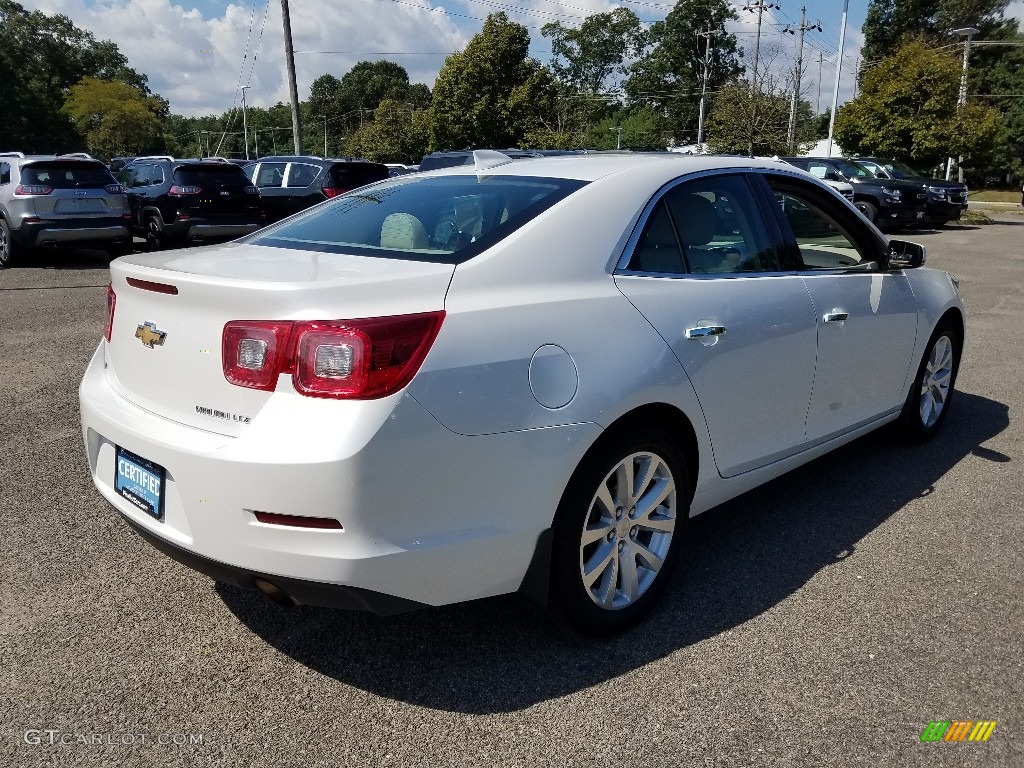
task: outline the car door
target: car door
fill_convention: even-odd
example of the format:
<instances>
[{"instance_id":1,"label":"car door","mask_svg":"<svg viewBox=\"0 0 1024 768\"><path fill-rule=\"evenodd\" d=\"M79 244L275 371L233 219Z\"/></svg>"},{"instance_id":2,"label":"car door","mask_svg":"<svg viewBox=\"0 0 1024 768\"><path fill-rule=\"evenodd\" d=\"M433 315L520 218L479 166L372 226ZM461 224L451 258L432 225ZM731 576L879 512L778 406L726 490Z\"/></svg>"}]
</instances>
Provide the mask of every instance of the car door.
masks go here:
<instances>
[{"instance_id":1,"label":"car door","mask_svg":"<svg viewBox=\"0 0 1024 768\"><path fill-rule=\"evenodd\" d=\"M788 248L799 254L803 267L803 280L815 310L818 349L814 391L807 417L807 439L811 444L847 431L902 406L917 332L918 312L910 283L900 270L889 271L885 262L885 242L851 210L815 184L798 179L769 174L765 177L774 194Z\"/></svg>"},{"instance_id":2,"label":"car door","mask_svg":"<svg viewBox=\"0 0 1024 768\"><path fill-rule=\"evenodd\" d=\"M713 174L675 184L657 197L648 208L640 235L632 242L616 275L617 286L669 344L691 381L709 427L717 469L727 478L799 451L805 442L805 420L813 383L816 347L815 314L800 274L780 268L773 235L775 223L761 210L769 204L744 173Z\"/></svg>"}]
</instances>

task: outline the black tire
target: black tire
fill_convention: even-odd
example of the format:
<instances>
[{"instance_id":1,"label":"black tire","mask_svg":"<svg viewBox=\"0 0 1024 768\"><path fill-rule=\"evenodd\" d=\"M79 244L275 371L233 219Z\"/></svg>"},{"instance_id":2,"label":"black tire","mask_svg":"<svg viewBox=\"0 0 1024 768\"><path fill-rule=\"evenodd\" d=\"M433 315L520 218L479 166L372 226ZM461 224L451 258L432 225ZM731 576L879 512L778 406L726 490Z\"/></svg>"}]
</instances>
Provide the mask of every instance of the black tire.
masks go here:
<instances>
[{"instance_id":1,"label":"black tire","mask_svg":"<svg viewBox=\"0 0 1024 768\"><path fill-rule=\"evenodd\" d=\"M898 422L899 430L905 438L913 442L925 442L932 439L939 431L948 414L955 392L955 384L962 348L961 332L953 323L946 321L939 325L930 338L923 357L917 370Z\"/></svg>"},{"instance_id":2,"label":"black tire","mask_svg":"<svg viewBox=\"0 0 1024 768\"><path fill-rule=\"evenodd\" d=\"M0 218L0 269L10 268L16 262L20 253L20 249L13 241L9 226L5 219Z\"/></svg>"},{"instance_id":3,"label":"black tire","mask_svg":"<svg viewBox=\"0 0 1024 768\"><path fill-rule=\"evenodd\" d=\"M855 201L855 207L872 223L877 224L878 220L878 207L872 203L867 201Z\"/></svg>"},{"instance_id":4,"label":"black tire","mask_svg":"<svg viewBox=\"0 0 1024 768\"><path fill-rule=\"evenodd\" d=\"M557 510L553 528L549 606L554 614L578 631L592 635L607 635L620 632L637 623L648 613L669 580L685 534L691 496L689 472L682 452L673 437L657 428L618 432L607 434L588 452L568 483ZM638 476L634 475L633 490L625 493L618 491L629 467L647 477L645 487L636 492ZM638 502L650 494L665 495L657 505L645 511ZM584 543L585 530L598 535L591 541ZM588 585L584 575L588 564L593 578Z\"/></svg>"},{"instance_id":5,"label":"black tire","mask_svg":"<svg viewBox=\"0 0 1024 768\"><path fill-rule=\"evenodd\" d=\"M145 220L145 237L148 251L156 251L163 250L166 246L166 237L161 223L156 216L148 216Z\"/></svg>"}]
</instances>

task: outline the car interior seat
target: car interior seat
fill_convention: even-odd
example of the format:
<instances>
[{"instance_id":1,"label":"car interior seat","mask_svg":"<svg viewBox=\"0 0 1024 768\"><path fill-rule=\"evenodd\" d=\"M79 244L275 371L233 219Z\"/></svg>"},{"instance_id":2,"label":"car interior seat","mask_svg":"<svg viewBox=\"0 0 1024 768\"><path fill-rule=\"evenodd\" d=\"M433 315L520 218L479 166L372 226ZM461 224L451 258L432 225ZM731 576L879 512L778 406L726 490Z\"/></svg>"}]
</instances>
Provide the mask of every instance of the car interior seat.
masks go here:
<instances>
[{"instance_id":1,"label":"car interior seat","mask_svg":"<svg viewBox=\"0 0 1024 768\"><path fill-rule=\"evenodd\" d=\"M717 216L715 206L708 198L698 194L687 194L669 201L669 206L684 244L686 259L691 271L695 273L722 272L723 255L713 249L705 247L714 239L717 225Z\"/></svg>"},{"instance_id":2,"label":"car interior seat","mask_svg":"<svg viewBox=\"0 0 1024 768\"><path fill-rule=\"evenodd\" d=\"M679 274L683 272L683 262L674 228L665 208L661 206L654 214L630 264L630 268L645 272Z\"/></svg>"},{"instance_id":3,"label":"car interior seat","mask_svg":"<svg viewBox=\"0 0 1024 768\"><path fill-rule=\"evenodd\" d=\"M387 216L384 220L381 227L380 242L381 247L398 250L420 250L428 248L428 237L424 226L415 216L405 213L394 213Z\"/></svg>"}]
</instances>

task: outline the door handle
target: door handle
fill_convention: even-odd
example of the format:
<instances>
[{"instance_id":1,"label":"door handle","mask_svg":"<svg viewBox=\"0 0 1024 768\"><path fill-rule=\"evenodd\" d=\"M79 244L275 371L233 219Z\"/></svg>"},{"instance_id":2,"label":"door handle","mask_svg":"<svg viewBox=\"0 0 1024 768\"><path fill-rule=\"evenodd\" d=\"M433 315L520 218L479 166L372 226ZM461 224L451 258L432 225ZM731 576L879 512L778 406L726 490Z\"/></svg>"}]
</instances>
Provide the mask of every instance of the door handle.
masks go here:
<instances>
[{"instance_id":1,"label":"door handle","mask_svg":"<svg viewBox=\"0 0 1024 768\"><path fill-rule=\"evenodd\" d=\"M845 312L834 311L834 312L823 314L823 322L827 323L834 322L842 322L848 319L849 315Z\"/></svg>"},{"instance_id":2,"label":"door handle","mask_svg":"<svg viewBox=\"0 0 1024 768\"><path fill-rule=\"evenodd\" d=\"M705 326L699 326L685 329L685 337L688 339L698 339L725 334L727 330L725 326L715 325L709 325Z\"/></svg>"}]
</instances>

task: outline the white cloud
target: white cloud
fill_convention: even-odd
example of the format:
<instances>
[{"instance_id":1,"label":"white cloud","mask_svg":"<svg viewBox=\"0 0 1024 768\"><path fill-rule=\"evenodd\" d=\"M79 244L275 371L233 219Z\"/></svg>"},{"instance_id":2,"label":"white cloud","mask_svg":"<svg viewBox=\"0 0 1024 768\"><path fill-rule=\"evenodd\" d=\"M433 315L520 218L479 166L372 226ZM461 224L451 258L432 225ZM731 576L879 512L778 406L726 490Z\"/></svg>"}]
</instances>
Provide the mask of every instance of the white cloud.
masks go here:
<instances>
[{"instance_id":1,"label":"white cloud","mask_svg":"<svg viewBox=\"0 0 1024 768\"><path fill-rule=\"evenodd\" d=\"M85 0L21 0L26 9L66 15L97 38L113 40L135 69L149 76L150 87L170 102L172 112L188 116L221 113L240 101L239 85L250 84L246 100L252 105L265 107L289 100L285 66L280 2L258 3L254 15L252 6L229 4L220 16L205 16L197 8L186 9L167 0L112 0L90 3ZM444 55L408 55L376 56L376 52L415 52L446 53L463 48L470 37L445 14L414 7L414 1L397 3L374 0L347 0L342 4L316 0L289 5L299 98L308 98L311 82L327 71L340 77L359 61L389 58L407 68L411 81L432 84ZM340 53L304 53L325 50Z\"/></svg>"}]
</instances>

